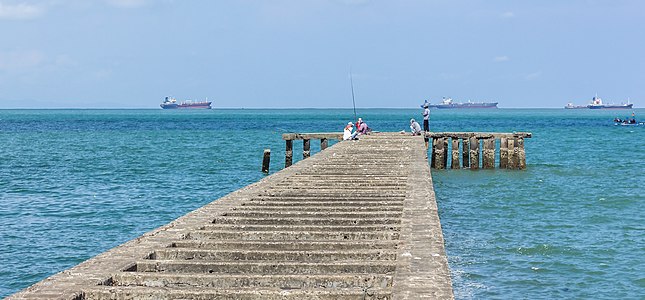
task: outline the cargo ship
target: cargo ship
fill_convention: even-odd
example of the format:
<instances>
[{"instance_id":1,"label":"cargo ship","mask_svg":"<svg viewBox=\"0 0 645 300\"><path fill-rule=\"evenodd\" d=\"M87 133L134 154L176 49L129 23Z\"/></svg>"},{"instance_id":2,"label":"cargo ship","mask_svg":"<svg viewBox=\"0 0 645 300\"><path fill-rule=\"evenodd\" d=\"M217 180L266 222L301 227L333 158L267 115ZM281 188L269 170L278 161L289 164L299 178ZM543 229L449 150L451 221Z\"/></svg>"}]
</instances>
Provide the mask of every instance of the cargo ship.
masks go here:
<instances>
[{"instance_id":1,"label":"cargo ship","mask_svg":"<svg viewBox=\"0 0 645 300\"><path fill-rule=\"evenodd\" d=\"M604 104L601 98L596 95L596 96L592 98L591 103L585 106L581 105L574 105L573 103L569 103L563 108L568 109L632 109L634 104L627 102L629 103L613 104Z\"/></svg>"},{"instance_id":2,"label":"cargo ship","mask_svg":"<svg viewBox=\"0 0 645 300\"><path fill-rule=\"evenodd\" d=\"M603 104L601 98L600 98L596 96L592 98L592 102L587 107L590 109L632 109L633 105L633 104L628 103L614 104Z\"/></svg>"},{"instance_id":3,"label":"cargo ship","mask_svg":"<svg viewBox=\"0 0 645 300\"><path fill-rule=\"evenodd\" d=\"M589 107L582 105L575 105L572 103L567 103L567 105L563 108L568 109L586 109Z\"/></svg>"},{"instance_id":4,"label":"cargo ship","mask_svg":"<svg viewBox=\"0 0 645 300\"><path fill-rule=\"evenodd\" d=\"M497 108L498 102L472 102L468 101L463 103L455 102L450 98L445 98L445 96L440 104L431 104L426 100L424 104L421 105L421 107L425 107L427 105L428 107L442 109L456 109L469 108L473 109L488 108Z\"/></svg>"},{"instance_id":5,"label":"cargo ship","mask_svg":"<svg viewBox=\"0 0 645 300\"><path fill-rule=\"evenodd\" d=\"M188 100L180 103L174 98L170 97L165 97L164 101L159 106L163 109L211 109L212 102L207 100L205 101L192 101Z\"/></svg>"}]
</instances>

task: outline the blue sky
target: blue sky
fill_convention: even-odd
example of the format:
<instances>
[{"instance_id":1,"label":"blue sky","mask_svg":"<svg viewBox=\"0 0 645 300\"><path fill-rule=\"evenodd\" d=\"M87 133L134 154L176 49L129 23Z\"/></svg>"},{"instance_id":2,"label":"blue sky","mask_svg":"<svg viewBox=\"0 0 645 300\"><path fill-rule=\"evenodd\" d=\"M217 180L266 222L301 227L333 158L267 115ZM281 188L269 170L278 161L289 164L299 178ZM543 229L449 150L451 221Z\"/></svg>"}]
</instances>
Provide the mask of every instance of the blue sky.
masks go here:
<instances>
[{"instance_id":1,"label":"blue sky","mask_svg":"<svg viewBox=\"0 0 645 300\"><path fill-rule=\"evenodd\" d=\"M620 102L629 99L639 108L645 105L645 1L591 0L492 1L279 0L254 1L198 0L0 0L0 108L157 108L164 96L171 95L179 99L210 99L216 108L351 107L351 93L348 73L352 71L358 107L417 107L425 98L437 103L444 95L459 100L492 100L500 102L500 107L563 107L567 102L586 103L597 93L607 102Z\"/></svg>"}]
</instances>

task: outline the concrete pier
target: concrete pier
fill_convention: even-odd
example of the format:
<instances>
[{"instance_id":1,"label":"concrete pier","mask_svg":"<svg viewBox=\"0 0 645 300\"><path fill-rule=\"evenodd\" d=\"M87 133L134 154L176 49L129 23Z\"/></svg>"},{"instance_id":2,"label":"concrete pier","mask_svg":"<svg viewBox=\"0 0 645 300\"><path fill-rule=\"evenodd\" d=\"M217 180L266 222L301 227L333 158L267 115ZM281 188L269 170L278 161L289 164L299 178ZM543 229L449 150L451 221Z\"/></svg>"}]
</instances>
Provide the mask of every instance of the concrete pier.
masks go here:
<instances>
[{"instance_id":1,"label":"concrete pier","mask_svg":"<svg viewBox=\"0 0 645 300\"><path fill-rule=\"evenodd\" d=\"M361 137L358 141L340 142L256 183L234 192L153 231L42 281L14 295L8 299L352 299L454 299L425 145L423 137L388 132Z\"/></svg>"}]
</instances>

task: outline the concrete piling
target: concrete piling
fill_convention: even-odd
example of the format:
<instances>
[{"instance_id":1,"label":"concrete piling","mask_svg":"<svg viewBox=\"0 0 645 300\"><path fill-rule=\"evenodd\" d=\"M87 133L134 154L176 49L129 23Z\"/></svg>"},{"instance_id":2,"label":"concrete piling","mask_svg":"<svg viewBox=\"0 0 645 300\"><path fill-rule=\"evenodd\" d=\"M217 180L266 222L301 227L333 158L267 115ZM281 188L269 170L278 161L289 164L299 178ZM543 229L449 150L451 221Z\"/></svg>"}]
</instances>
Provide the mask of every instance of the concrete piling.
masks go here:
<instances>
[{"instance_id":1,"label":"concrete piling","mask_svg":"<svg viewBox=\"0 0 645 300\"><path fill-rule=\"evenodd\" d=\"M522 132L506 133L453 132L427 132L426 136L433 139L432 148L433 159L431 164L432 168L439 169L447 168L447 165L443 164L437 162L438 156L448 146L445 146L449 137L452 141L451 159L452 158L451 168L456 169L459 163L459 156L462 160L463 168L475 170L480 168L480 154L482 157L481 169L491 169L495 168L496 146L496 141L499 140L499 169L513 169L526 170L526 154L524 144L524 138L531 138L531 133ZM461 148L459 149L459 139L463 140ZM480 143L482 144L481 150Z\"/></svg>"},{"instance_id":2,"label":"concrete piling","mask_svg":"<svg viewBox=\"0 0 645 300\"><path fill-rule=\"evenodd\" d=\"M264 150L262 168L262 172L267 173L269 173L270 161L270 157L271 151L270 149L266 149Z\"/></svg>"}]
</instances>

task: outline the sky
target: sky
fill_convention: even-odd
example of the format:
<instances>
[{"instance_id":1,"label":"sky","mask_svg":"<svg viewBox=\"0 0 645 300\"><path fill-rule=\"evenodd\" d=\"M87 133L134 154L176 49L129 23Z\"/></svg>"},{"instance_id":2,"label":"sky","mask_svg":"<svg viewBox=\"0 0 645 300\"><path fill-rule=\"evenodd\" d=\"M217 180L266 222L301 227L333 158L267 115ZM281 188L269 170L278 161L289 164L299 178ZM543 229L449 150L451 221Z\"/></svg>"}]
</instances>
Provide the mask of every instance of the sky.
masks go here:
<instances>
[{"instance_id":1,"label":"sky","mask_svg":"<svg viewBox=\"0 0 645 300\"><path fill-rule=\"evenodd\" d=\"M542 0L528 1L471 0L457 1L409 0L98 0L0 0L0 108L157 108L165 96L185 99L213 101L213 108L352 108L351 73L357 108L417 108L426 98L435 104L443 97L451 97L457 101L496 101L503 108L563 107L566 103L585 104L596 94L606 102L631 101L637 107L645 107L645 0Z\"/></svg>"}]
</instances>

